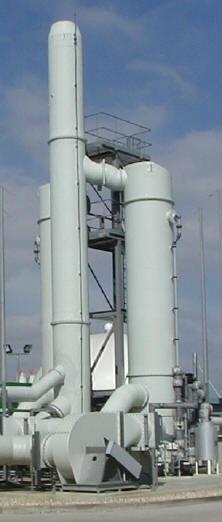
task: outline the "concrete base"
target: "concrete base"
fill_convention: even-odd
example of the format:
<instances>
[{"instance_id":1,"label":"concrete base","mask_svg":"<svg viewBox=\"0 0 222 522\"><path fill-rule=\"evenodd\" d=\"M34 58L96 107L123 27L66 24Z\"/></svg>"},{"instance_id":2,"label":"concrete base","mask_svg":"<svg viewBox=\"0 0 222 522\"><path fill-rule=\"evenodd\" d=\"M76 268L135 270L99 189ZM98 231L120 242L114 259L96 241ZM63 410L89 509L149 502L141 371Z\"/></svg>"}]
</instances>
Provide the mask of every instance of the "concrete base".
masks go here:
<instances>
[{"instance_id":1,"label":"concrete base","mask_svg":"<svg viewBox=\"0 0 222 522\"><path fill-rule=\"evenodd\" d=\"M169 502L176 502L180 501L222 498L222 475L216 476L199 475L192 477L172 477L165 479L159 479L159 486L154 492L150 489L144 489L125 491L107 492L98 494L94 493L74 492L67 493L59 492L42 492L22 490L4 491L0 492L0 504L2 512L17 511L33 511L60 510L60 511L82 507L88 508L97 506L132 505L161 504Z\"/></svg>"}]
</instances>

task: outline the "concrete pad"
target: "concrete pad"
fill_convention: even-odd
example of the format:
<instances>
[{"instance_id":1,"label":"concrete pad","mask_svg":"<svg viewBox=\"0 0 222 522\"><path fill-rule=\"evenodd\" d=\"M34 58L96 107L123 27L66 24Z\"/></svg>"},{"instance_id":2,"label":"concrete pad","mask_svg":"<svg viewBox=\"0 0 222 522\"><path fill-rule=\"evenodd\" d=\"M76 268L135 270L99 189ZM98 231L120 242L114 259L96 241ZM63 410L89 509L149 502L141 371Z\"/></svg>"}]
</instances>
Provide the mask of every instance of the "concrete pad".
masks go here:
<instances>
[{"instance_id":1,"label":"concrete pad","mask_svg":"<svg viewBox=\"0 0 222 522\"><path fill-rule=\"evenodd\" d=\"M92 508L96 506L133 505L142 505L160 503L184 501L188 500L215 499L222 498L222 475L214 476L201 475L193 477L169 477L165 479L160 478L158 488L154 491L148 489L142 489L127 491L116 491L101 493L58 492L44 492L24 490L24 489L5 491L0 492L0 508L1 512L18 511L27 511L32 512L40 509L49 511L54 510L65 510L75 508Z\"/></svg>"}]
</instances>

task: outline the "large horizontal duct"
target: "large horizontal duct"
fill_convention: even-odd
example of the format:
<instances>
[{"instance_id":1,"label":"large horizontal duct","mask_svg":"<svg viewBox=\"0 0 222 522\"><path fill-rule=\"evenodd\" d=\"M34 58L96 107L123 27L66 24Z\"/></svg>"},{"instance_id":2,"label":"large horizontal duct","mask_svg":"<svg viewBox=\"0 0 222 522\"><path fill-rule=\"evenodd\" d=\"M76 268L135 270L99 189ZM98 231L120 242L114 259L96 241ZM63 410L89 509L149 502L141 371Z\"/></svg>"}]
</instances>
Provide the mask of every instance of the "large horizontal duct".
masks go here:
<instances>
[{"instance_id":1,"label":"large horizontal duct","mask_svg":"<svg viewBox=\"0 0 222 522\"><path fill-rule=\"evenodd\" d=\"M91 183L96 185L105 186L115 191L122 191L126 184L127 176L126 172L122 169L118 169L114 166L108 164L103 161L99 163L94 162L86 156L85 156L83 164L86 180Z\"/></svg>"},{"instance_id":2,"label":"large horizontal duct","mask_svg":"<svg viewBox=\"0 0 222 522\"><path fill-rule=\"evenodd\" d=\"M29 465L31 462L32 438L30 435L16 436L10 436L0 436L0 457L1 465Z\"/></svg>"}]
</instances>

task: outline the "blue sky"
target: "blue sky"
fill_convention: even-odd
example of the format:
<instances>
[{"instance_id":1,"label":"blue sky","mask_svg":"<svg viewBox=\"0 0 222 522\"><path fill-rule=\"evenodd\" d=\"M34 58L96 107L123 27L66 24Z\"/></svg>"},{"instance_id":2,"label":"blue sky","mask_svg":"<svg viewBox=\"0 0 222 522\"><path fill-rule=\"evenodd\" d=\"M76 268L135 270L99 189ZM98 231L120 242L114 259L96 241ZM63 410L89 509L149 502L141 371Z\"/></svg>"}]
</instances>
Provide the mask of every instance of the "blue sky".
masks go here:
<instances>
[{"instance_id":1,"label":"blue sky","mask_svg":"<svg viewBox=\"0 0 222 522\"><path fill-rule=\"evenodd\" d=\"M207 278L208 329L210 352L210 368L212 379L222 393L222 387L220 378L222 367L221 353L222 323L219 259L218 206L217 189L222 187L221 177L222 151L221 97L222 87L222 0L124 0L120 1L48 0L2 0L0 4L0 182L5 188L6 225L7 321L8 341L19 349L27 342L34 342L33 355L28 366L37 365L39 360L39 272L33 262L32 245L37 232L38 206L37 190L39 185L48 181L47 127L48 123L47 62L47 37L50 26L55 20L76 17L82 32L84 47L85 113L106 111L151 127L152 159L169 168L172 173L176 206L183 216L183 237L178 249L181 350L181 360L187 367L193 350L201 350L199 263L199 243L197 221L197 209L203 206L204 214ZM104 281L109 281L102 270Z\"/></svg>"}]
</instances>

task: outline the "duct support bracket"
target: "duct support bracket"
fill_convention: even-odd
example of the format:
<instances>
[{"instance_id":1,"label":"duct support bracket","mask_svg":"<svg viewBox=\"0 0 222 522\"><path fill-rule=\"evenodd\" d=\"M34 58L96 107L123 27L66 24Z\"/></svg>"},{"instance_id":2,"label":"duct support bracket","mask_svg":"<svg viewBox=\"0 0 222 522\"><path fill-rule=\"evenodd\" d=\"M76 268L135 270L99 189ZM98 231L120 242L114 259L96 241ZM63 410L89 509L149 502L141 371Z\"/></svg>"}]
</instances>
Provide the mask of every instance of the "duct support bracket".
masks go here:
<instances>
[{"instance_id":1,"label":"duct support bracket","mask_svg":"<svg viewBox=\"0 0 222 522\"><path fill-rule=\"evenodd\" d=\"M119 446L116 442L112 441L107 441L106 451L106 455L113 458L117 463L119 465L124 468L125 471L130 473L134 478L134 479L139 480L142 472L142 465L134 458L123 448Z\"/></svg>"}]
</instances>

